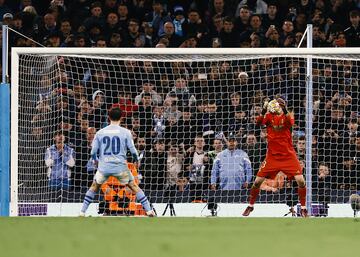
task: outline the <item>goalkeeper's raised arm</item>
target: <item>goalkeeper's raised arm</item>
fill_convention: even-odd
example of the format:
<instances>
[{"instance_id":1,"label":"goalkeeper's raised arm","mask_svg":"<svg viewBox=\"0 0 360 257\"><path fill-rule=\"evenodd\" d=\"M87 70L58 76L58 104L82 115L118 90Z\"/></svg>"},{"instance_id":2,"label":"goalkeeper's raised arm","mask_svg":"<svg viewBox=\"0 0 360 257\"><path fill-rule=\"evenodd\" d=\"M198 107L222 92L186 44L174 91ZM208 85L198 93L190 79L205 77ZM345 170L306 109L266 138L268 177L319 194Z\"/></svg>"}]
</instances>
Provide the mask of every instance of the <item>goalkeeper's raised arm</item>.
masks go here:
<instances>
[{"instance_id":1,"label":"goalkeeper's raised arm","mask_svg":"<svg viewBox=\"0 0 360 257\"><path fill-rule=\"evenodd\" d=\"M294 124L295 123L294 116L293 112L289 112L287 108L286 102L283 98L279 97L276 99L280 106L282 111L285 115L285 125L289 128L291 128Z\"/></svg>"}]
</instances>

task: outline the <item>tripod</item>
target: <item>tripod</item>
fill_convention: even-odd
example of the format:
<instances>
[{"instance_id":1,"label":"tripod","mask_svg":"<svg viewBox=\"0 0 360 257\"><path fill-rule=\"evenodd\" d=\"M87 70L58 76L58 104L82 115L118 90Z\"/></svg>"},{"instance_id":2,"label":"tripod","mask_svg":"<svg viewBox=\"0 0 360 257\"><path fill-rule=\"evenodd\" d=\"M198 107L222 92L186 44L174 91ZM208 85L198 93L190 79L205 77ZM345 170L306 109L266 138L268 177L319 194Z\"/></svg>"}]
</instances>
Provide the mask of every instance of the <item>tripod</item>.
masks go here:
<instances>
[{"instance_id":1,"label":"tripod","mask_svg":"<svg viewBox=\"0 0 360 257\"><path fill-rule=\"evenodd\" d=\"M170 213L171 216L176 216L176 215L173 203L171 202L169 202L166 206L164 211L162 215L163 216L165 215L169 207Z\"/></svg>"}]
</instances>

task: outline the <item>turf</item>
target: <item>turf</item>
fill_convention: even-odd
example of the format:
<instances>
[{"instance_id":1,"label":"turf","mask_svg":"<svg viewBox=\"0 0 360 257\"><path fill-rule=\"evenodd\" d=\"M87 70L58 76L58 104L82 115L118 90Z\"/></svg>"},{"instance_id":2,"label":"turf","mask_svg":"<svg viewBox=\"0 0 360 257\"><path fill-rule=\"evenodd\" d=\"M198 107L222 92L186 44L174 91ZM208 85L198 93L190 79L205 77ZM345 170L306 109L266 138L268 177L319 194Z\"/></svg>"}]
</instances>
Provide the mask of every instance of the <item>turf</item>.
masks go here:
<instances>
[{"instance_id":1,"label":"turf","mask_svg":"<svg viewBox=\"0 0 360 257\"><path fill-rule=\"evenodd\" d=\"M329 257L360 257L360 222L353 219L330 219L254 218L245 219L237 218L110 218L20 218L0 218L0 257L85 257L95 256L144 257L198 257L202 256L211 257L249 256L254 257L298 257L302 256Z\"/></svg>"}]
</instances>

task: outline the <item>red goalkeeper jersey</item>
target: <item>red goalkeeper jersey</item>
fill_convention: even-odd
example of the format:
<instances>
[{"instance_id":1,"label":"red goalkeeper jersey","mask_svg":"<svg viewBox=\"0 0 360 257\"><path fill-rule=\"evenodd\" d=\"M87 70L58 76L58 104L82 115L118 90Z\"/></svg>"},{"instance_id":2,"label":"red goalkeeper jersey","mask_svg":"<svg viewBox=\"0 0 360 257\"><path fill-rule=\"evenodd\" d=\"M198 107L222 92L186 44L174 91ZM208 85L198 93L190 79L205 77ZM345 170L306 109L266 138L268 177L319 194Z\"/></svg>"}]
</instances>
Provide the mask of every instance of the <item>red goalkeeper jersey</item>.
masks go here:
<instances>
[{"instance_id":1,"label":"red goalkeeper jersey","mask_svg":"<svg viewBox=\"0 0 360 257\"><path fill-rule=\"evenodd\" d=\"M296 153L293 147L292 137L291 132L291 128L294 123L294 118L292 114L288 113L287 115L283 114L279 115L268 113L264 116L260 115L257 119L257 123L260 125L265 125L267 129L267 139L268 143L267 156L271 158L272 157L277 159L284 158L290 154L296 156Z\"/></svg>"}]
</instances>

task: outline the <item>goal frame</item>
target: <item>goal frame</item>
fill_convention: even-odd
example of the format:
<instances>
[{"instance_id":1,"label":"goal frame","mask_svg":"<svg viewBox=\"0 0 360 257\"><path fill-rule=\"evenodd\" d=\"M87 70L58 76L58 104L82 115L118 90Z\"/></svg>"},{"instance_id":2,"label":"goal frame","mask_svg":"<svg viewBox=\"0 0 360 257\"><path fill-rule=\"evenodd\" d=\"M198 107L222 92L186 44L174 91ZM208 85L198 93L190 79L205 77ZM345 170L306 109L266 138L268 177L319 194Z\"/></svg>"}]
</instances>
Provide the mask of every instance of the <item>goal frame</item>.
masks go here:
<instances>
[{"instance_id":1,"label":"goal frame","mask_svg":"<svg viewBox=\"0 0 360 257\"><path fill-rule=\"evenodd\" d=\"M314 55L360 55L360 47L354 48L192 48L133 48L40 48L18 48L14 47L11 52L11 147L10 168L10 178L11 182L10 191L10 216L18 216L18 133L18 103L19 81L19 55L23 54L58 55L84 56L89 55L93 56L100 55L125 55L129 56L144 55L177 55L181 56L214 55L254 55L258 56L275 55L284 55L288 56L297 55L302 55L307 60L306 73L307 82L306 84L307 96L306 120L311 121L312 111L312 83L312 59ZM309 210L311 207L311 182L312 168L310 164L312 156L311 149L311 136L312 126L311 122L307 122L306 130L307 134L306 145L306 179L309 193L307 199Z\"/></svg>"}]
</instances>

